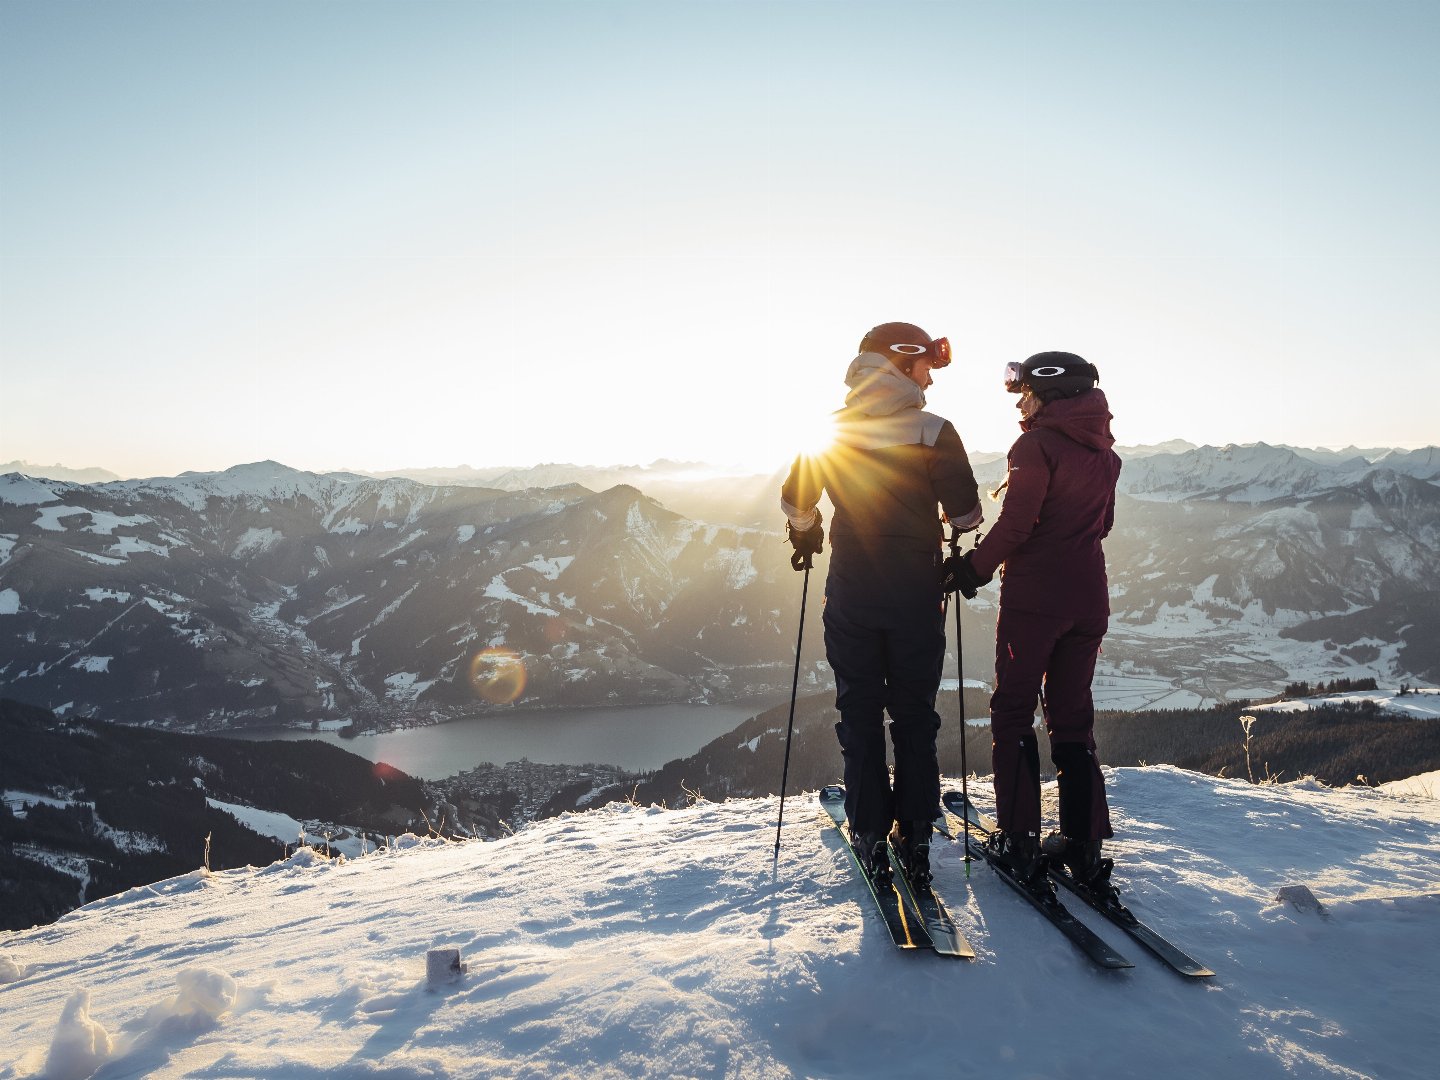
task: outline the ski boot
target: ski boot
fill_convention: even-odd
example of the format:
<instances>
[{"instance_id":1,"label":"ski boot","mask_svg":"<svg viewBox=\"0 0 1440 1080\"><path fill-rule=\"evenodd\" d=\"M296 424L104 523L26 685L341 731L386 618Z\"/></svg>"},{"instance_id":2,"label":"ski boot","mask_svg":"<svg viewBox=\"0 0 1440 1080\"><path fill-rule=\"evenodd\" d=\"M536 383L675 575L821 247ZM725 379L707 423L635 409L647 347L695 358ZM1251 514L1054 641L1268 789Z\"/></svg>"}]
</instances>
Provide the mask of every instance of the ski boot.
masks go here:
<instances>
[{"instance_id":1,"label":"ski boot","mask_svg":"<svg viewBox=\"0 0 1440 1080\"><path fill-rule=\"evenodd\" d=\"M1032 834L1014 834L998 831L990 836L986 843L991 856L1005 867L1015 879L1028 888L1039 889L1047 885L1049 860L1041 850L1038 837Z\"/></svg>"},{"instance_id":2,"label":"ski boot","mask_svg":"<svg viewBox=\"0 0 1440 1080\"><path fill-rule=\"evenodd\" d=\"M1114 865L1113 860L1102 856L1102 840L1078 840L1066 837L1058 831L1051 831L1041 843L1041 851L1054 862L1063 864L1075 881L1093 892L1107 898L1119 895L1109 881Z\"/></svg>"},{"instance_id":3,"label":"ski boot","mask_svg":"<svg viewBox=\"0 0 1440 1080\"><path fill-rule=\"evenodd\" d=\"M889 857L885 834L862 834L852 830L850 835L851 845L865 874L877 888L885 889L893 883L893 871Z\"/></svg>"},{"instance_id":4,"label":"ski boot","mask_svg":"<svg viewBox=\"0 0 1440 1080\"><path fill-rule=\"evenodd\" d=\"M933 879L929 862L929 854L932 825L931 821L897 821L889 834L889 841L901 865L902 870L912 889L917 893L928 889Z\"/></svg>"}]
</instances>

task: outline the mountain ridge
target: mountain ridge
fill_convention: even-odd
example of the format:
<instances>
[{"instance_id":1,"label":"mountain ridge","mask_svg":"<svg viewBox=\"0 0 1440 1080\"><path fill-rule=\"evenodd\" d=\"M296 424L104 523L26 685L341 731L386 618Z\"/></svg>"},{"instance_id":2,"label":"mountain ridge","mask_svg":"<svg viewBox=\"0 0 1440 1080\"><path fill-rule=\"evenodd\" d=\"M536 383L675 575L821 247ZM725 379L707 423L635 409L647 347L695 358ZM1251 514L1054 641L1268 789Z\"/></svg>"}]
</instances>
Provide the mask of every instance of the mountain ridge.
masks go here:
<instances>
[{"instance_id":1,"label":"mountain ridge","mask_svg":"<svg viewBox=\"0 0 1440 1080\"><path fill-rule=\"evenodd\" d=\"M433 721L514 703L572 705L718 700L789 689L796 584L775 521L773 478L755 479L737 504L693 491L717 516L749 519L749 507L767 504L764 527L701 521L680 513L630 483L596 492L577 483L553 488L436 487L410 480L308 473L267 460L216 472L87 485L7 475L0 485L0 689L43 707L177 726L289 725L347 719L369 727ZM1393 682L1440 679L1440 485L1425 478L1437 456L1428 450L1383 457L1380 464L1317 464L1284 447L1199 448L1125 462L1115 530L1107 542L1113 617L1096 688L1106 707L1172 707L1271 694L1290 681L1369 676ZM966 634L966 673L989 670L985 630L995 611L993 585L965 608L982 632ZM813 650L804 660L806 686L828 682L828 671Z\"/></svg>"}]
</instances>

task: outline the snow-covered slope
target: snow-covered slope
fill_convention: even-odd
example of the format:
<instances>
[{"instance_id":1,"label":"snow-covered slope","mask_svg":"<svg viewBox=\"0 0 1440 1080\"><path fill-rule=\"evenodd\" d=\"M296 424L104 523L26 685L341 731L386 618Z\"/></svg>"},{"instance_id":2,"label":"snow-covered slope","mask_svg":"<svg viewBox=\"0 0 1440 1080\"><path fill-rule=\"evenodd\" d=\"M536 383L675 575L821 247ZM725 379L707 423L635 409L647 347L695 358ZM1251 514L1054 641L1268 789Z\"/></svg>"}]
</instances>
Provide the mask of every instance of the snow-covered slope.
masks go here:
<instances>
[{"instance_id":1,"label":"snow-covered slope","mask_svg":"<svg viewBox=\"0 0 1440 1080\"><path fill-rule=\"evenodd\" d=\"M1423 719L1440 719L1440 689L1420 689L1403 694L1378 690L1370 691L1348 691L1253 705L1253 711L1296 712L1307 712L1319 706L1372 704L1388 713Z\"/></svg>"},{"instance_id":2,"label":"snow-covered slope","mask_svg":"<svg viewBox=\"0 0 1440 1080\"><path fill-rule=\"evenodd\" d=\"M1372 473L1385 472L1433 482L1440 473L1440 448L1428 447L1417 450L1318 452L1261 443L1240 445L1206 446L1168 453L1129 453L1120 477L1119 490L1140 499L1159 500L1215 499L1248 504L1307 495L1356 484Z\"/></svg>"},{"instance_id":3,"label":"snow-covered slope","mask_svg":"<svg viewBox=\"0 0 1440 1080\"><path fill-rule=\"evenodd\" d=\"M43 929L0 936L0 1077L88 1076L322 1077L847 1077L914 1076L1168 1078L1431 1077L1440 1046L1432 1011L1440 918L1440 802L1315 784L1256 786L1159 767L1110 773L1120 839L1112 845L1137 913L1165 929L1217 972L1215 980L1189 983L1161 967L1107 924L1085 918L1137 963L1129 973L1098 972L982 865L967 875L953 847L938 849L938 882L979 954L975 963L896 953L870 911L834 834L821 830L814 795L791 798L779 864L771 864L776 801L740 801L668 811L624 805L543 821L504 841L458 845L417 842L390 852L328 865L308 851L266 869L189 875L90 905ZM458 946L469 969L451 984L426 988L425 951ZM1273 898L1287 884L1307 884L1326 906L1325 916L1298 912Z\"/></svg>"}]
</instances>

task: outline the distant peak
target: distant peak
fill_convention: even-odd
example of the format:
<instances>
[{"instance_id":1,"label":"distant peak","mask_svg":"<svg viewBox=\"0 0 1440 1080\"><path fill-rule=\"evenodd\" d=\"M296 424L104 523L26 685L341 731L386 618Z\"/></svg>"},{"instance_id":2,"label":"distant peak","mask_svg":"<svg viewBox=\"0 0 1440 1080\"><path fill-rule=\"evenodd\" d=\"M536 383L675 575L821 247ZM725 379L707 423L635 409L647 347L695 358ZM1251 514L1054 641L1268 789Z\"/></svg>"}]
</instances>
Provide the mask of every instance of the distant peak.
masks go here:
<instances>
[{"instance_id":1,"label":"distant peak","mask_svg":"<svg viewBox=\"0 0 1440 1080\"><path fill-rule=\"evenodd\" d=\"M316 475L305 471L296 469L271 459L267 459L262 461L235 465L223 471L224 475L239 476L261 473L269 474L304 475Z\"/></svg>"},{"instance_id":2,"label":"distant peak","mask_svg":"<svg viewBox=\"0 0 1440 1080\"><path fill-rule=\"evenodd\" d=\"M119 475L103 468L95 467L72 468L62 464L42 465L21 459L0 464L0 475L15 473L19 473L30 477L84 484L94 484L110 482L122 479Z\"/></svg>"}]
</instances>

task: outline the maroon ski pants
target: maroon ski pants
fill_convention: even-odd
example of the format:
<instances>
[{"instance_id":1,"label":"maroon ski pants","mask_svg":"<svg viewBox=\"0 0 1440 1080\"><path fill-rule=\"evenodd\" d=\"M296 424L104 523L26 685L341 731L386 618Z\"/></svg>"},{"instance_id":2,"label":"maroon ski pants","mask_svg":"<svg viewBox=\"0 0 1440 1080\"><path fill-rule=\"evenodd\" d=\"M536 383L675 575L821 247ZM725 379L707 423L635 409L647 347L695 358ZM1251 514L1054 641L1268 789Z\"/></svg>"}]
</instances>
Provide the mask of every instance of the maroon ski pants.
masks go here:
<instances>
[{"instance_id":1,"label":"maroon ski pants","mask_svg":"<svg viewBox=\"0 0 1440 1080\"><path fill-rule=\"evenodd\" d=\"M996 654L996 688L991 700L992 754L998 826L1006 832L1040 834L1041 826L1038 749L1033 724L1039 698L1058 778L1061 833L1075 840L1103 839L1113 837L1102 775L1095 756L1094 715L1091 687L1097 655L1108 624L1108 616L1074 619L1010 610L1002 605L997 623Z\"/></svg>"}]
</instances>

